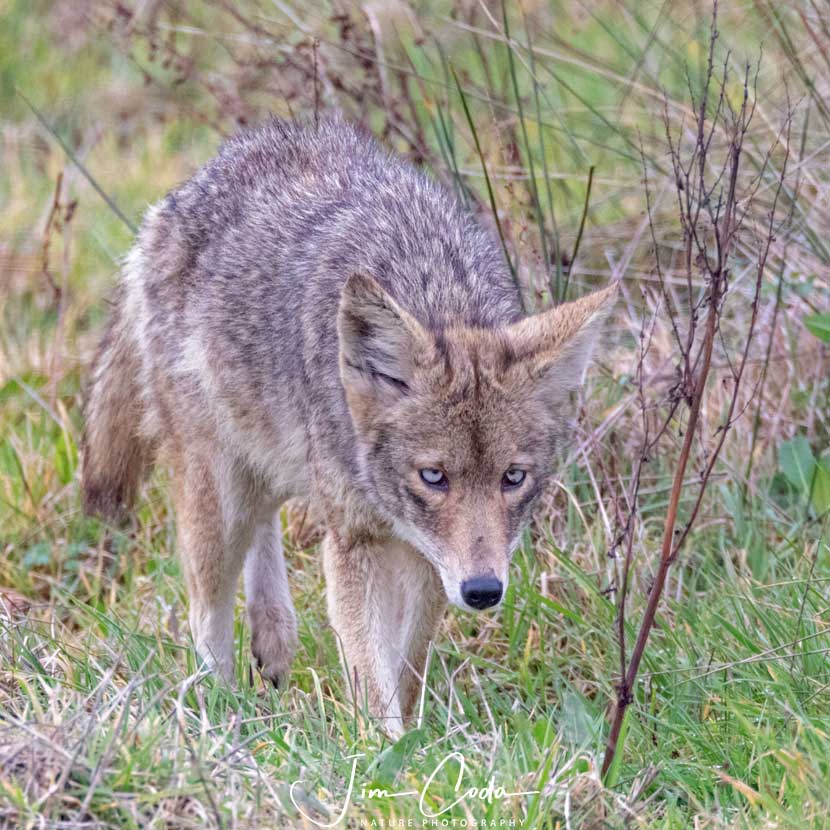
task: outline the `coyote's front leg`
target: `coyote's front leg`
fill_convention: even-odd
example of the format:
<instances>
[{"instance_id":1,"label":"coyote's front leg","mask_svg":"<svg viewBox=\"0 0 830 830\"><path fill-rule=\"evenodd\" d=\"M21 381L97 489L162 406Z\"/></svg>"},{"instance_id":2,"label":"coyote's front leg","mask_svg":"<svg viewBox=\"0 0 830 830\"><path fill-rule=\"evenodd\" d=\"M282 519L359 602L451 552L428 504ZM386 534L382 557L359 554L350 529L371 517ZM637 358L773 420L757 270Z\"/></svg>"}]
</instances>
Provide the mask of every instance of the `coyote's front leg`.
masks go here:
<instances>
[{"instance_id":1,"label":"coyote's front leg","mask_svg":"<svg viewBox=\"0 0 830 830\"><path fill-rule=\"evenodd\" d=\"M380 719L390 734L399 735L416 699L423 675L428 644L440 621L446 602L440 581L433 567L409 545L389 536L369 533L364 529L344 530L340 528L328 532L323 543L324 563L330 620L340 642L347 680L358 704L367 703L371 714Z\"/></svg>"}]
</instances>

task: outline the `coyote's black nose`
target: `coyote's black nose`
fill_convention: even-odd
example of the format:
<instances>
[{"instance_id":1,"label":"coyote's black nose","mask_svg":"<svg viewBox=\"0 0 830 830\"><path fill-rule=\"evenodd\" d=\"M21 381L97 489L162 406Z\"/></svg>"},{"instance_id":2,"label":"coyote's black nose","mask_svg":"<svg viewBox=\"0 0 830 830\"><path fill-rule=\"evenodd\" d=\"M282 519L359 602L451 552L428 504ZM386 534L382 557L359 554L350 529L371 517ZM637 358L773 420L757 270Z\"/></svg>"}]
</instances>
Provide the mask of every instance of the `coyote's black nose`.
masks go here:
<instances>
[{"instance_id":1,"label":"coyote's black nose","mask_svg":"<svg viewBox=\"0 0 830 830\"><path fill-rule=\"evenodd\" d=\"M502 582L494 577L477 577L461 582L461 592L464 602L471 607L480 610L495 606L501 600L503 588Z\"/></svg>"}]
</instances>

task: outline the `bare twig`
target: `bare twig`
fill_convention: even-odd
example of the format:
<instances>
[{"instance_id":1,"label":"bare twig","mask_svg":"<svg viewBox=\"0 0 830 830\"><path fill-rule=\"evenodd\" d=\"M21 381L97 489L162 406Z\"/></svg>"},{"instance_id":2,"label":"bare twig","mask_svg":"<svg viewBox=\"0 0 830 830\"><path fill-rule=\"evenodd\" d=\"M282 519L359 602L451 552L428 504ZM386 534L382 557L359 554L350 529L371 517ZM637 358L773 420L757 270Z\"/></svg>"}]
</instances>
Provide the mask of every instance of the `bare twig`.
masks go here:
<instances>
[{"instance_id":1,"label":"bare twig","mask_svg":"<svg viewBox=\"0 0 830 830\"><path fill-rule=\"evenodd\" d=\"M676 380L663 403L666 412L652 436L647 413L656 407L645 398L642 370L648 348L643 327L637 375L638 399L644 422L640 456L634 467L629 488L629 511L617 544L625 542L626 551L617 603L617 622L620 653L620 680L602 768L605 777L616 759L626 712L633 701L639 669L664 591L668 573L696 521L709 482L728 433L746 406L738 407L740 389L754 339L761 289L770 248L776 234L776 215L787 167L792 109L765 159L783 147L784 159L777 176L772 203L757 235L757 252L749 318L741 335L742 345L736 361L728 352L721 332L725 300L730 291L730 265L767 164L763 163L759 179L744 187L741 163L745 138L755 110L754 95L750 95L750 67L745 68L741 104L734 111L727 95L729 56L724 60L722 77L716 80L714 51L717 38L717 6L715 2L710 32L707 68L698 100L689 84L696 120L692 144L684 150L683 133L673 139L667 108L663 113L677 196L678 213L683 235L683 260L686 277L686 313L674 305L661 267L649 190L647 165L644 161L647 208L654 243L659 290L668 313L678 357ZM625 621L634 526L637 521L639 486L644 465L683 407L687 413L679 456L674 466L671 490L663 525L659 560L630 660L626 658ZM713 369L713 354L721 347L732 385L724 420L708 438L702 425L702 410ZM694 449L699 443L702 453L696 493L682 527L678 526L680 503ZM702 295L693 287L702 282L706 289ZM716 139L726 135L724 146ZM698 319L705 312L702 327Z\"/></svg>"}]
</instances>

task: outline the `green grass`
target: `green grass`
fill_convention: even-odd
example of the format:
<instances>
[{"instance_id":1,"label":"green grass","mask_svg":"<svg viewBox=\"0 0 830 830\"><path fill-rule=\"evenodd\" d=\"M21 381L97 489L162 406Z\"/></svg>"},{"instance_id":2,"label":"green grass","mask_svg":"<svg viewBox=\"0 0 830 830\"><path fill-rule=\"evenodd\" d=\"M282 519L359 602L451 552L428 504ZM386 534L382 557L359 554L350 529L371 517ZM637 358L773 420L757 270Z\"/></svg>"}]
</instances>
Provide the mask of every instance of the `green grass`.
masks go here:
<instances>
[{"instance_id":1,"label":"green grass","mask_svg":"<svg viewBox=\"0 0 830 830\"><path fill-rule=\"evenodd\" d=\"M34 538L14 545L3 575L34 603L27 615L4 623L2 648L4 811L11 825L24 826L38 816L119 827L178 826L279 826L299 820L285 786L300 779L309 797L334 806L344 801L353 754L358 754L357 783L393 791L419 790L447 753L460 752L466 760L463 787L485 787L491 776L509 791L544 789L542 795L489 804L469 800L447 813L457 818L526 817L528 826L599 826L625 826L623 804L645 769L652 781L630 809L641 827L685 828L696 814L719 826L760 826L823 827L830 761L825 750L830 730L830 631L826 621L830 555L826 542L803 542L805 526L770 521L765 533L779 543L738 539L727 533L701 534L683 578L682 600L670 602L653 634L615 788L603 791L596 779L616 658L613 603L600 591L602 562L585 542L586 530L577 522L564 530L568 552L541 538L519 552L505 607L493 618L452 614L433 653L422 725L393 746L348 704L337 666L336 640L327 629L314 550L290 555L301 642L290 689L282 695L250 679L243 620L238 621L240 687L232 691L197 673L188 640L180 575L171 547L173 517L166 511L161 489L130 534L102 538L102 528L75 515L38 530ZM351 817L420 817L417 799L361 798L355 795ZM453 801L457 767L444 767L427 789L433 811ZM46 414L27 418L33 443L54 448ZM740 542L756 546L764 581L755 578ZM540 593L541 570L553 575ZM602 531L590 525L587 536L602 539ZM724 486L723 499L740 498Z\"/></svg>"},{"instance_id":2,"label":"green grass","mask_svg":"<svg viewBox=\"0 0 830 830\"><path fill-rule=\"evenodd\" d=\"M802 447L827 458L830 356L802 319L830 307L827 265L828 123L812 92L830 92L830 74L806 27L822 32L827 16L759 3L722 10L718 56L731 46L735 68L766 37L756 117L747 144L748 170L759 169L785 108L783 74L798 105L792 147L800 178L789 183L795 223L776 243L762 298L758 368L771 345L764 399L752 401L729 437L695 529L674 569L647 650L618 763L605 783L598 778L619 665L614 587L618 563L609 557L617 498L627 484L641 429L633 381L641 319L658 316L651 381L662 390L673 365L664 311L655 303L652 240L644 225L643 159L657 196L656 231L666 264L679 240L659 101L665 89L673 131L689 126L686 69L695 95L706 56L707 15L656 4L506 4L511 46L496 29L505 19L498 3L472 21L441 3L411 5L420 32L405 13L382 20L387 100L374 74L378 48L364 19L352 9L353 34L344 33L325 11L289 4L236 3L238 18L214 5L186 4L162 13L152 33L143 19L129 23L103 3L80 15L72 3L0 2L0 203L0 625L0 827L311 827L299 812L327 803L335 820L356 759L355 790L343 827L378 827L392 819L423 823L418 797L365 797L360 788L425 792L424 808L456 822L515 820L530 828L826 828L830 823L830 543L816 495L786 460ZM174 547L175 523L163 470L149 484L129 528L113 529L81 515L78 485L81 387L130 232L82 178L14 91L29 97L130 220L214 152L221 132L266 112L313 112L312 51L297 22L320 38L320 60L347 88L321 86L318 94L384 133L399 150L418 155L471 205L498 210L498 224L532 308L606 279L627 261L624 300L584 397L575 450L515 558L505 605L492 616L449 613L431 656L421 723L394 745L348 699L326 613L317 547L288 549L292 589L300 620L300 646L288 690L278 693L251 675L242 606L237 623L239 687L230 689L197 672L186 623L186 598ZM677 444L673 433L644 476L627 621L631 648L653 572ZM739 342L747 318L740 291L754 251L748 234L734 263L736 293L723 323L723 348ZM724 408L725 357L719 352L720 371L706 404L705 427L711 435ZM458 796L491 781L509 791L541 791L500 801ZM62 171L59 222L47 234L43 227ZM452 752L466 760L459 792L457 760L438 766ZM802 49L794 70L791 44ZM758 388L757 366L746 387Z\"/></svg>"}]
</instances>

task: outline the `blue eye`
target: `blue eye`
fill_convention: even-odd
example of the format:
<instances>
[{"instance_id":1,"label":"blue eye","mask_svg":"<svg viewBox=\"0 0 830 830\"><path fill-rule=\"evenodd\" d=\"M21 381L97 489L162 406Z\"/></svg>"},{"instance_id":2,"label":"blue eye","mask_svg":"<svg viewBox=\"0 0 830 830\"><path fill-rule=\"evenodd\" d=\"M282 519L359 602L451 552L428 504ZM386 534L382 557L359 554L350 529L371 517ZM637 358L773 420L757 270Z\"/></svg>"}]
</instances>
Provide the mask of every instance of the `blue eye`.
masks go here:
<instances>
[{"instance_id":1,"label":"blue eye","mask_svg":"<svg viewBox=\"0 0 830 830\"><path fill-rule=\"evenodd\" d=\"M445 488L448 484L446 476L441 470L434 468L425 468L418 471L423 482L432 487L441 488Z\"/></svg>"},{"instance_id":2,"label":"blue eye","mask_svg":"<svg viewBox=\"0 0 830 830\"><path fill-rule=\"evenodd\" d=\"M526 471L516 468L509 468L504 474L502 480L502 486L506 488L515 488L521 485L525 481L526 475Z\"/></svg>"}]
</instances>

